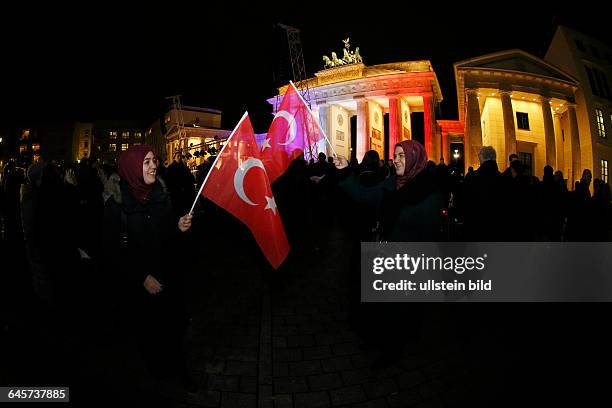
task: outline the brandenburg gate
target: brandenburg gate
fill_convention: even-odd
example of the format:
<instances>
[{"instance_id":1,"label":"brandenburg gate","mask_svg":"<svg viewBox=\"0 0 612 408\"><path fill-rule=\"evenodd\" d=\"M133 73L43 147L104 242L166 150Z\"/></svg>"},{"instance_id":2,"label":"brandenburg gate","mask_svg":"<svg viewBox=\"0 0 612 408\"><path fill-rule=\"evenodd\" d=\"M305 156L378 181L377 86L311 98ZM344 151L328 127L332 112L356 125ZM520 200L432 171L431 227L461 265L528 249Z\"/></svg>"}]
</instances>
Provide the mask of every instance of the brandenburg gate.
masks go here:
<instances>
[{"instance_id":1,"label":"brandenburg gate","mask_svg":"<svg viewBox=\"0 0 612 408\"><path fill-rule=\"evenodd\" d=\"M323 56L325 68L303 83L295 85L303 90L307 85L312 109L337 153L348 158L356 157L360 162L367 150L376 150L382 158L392 158L394 145L404 140L413 139L421 141L425 146L429 159L438 162L442 155L441 136L435 117L436 106L443 100L438 80L430 62L426 60L391 63L369 66L365 65L357 47L354 52L350 50L349 40L345 39L342 60L332 51L331 57ZM331 150L323 140L316 149L330 155ZM273 105L275 113L281 100L280 96L267 100ZM285 94L286 86L279 89L279 95Z\"/></svg>"}]
</instances>

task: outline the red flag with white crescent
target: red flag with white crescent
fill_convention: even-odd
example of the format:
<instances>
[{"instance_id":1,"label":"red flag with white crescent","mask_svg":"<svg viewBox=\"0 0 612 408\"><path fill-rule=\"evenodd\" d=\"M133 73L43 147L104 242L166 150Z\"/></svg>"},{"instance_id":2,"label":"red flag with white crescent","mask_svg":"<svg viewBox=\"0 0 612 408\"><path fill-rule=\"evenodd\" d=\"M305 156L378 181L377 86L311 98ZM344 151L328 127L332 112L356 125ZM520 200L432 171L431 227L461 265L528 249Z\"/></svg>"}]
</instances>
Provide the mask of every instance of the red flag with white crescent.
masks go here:
<instances>
[{"instance_id":1,"label":"red flag with white crescent","mask_svg":"<svg viewBox=\"0 0 612 408\"><path fill-rule=\"evenodd\" d=\"M250 120L246 112L219 154L204 183L201 194L242 221L249 228L262 251L272 266L277 269L289 253L289 246L281 219L272 192L266 169L261 159Z\"/></svg>"},{"instance_id":2,"label":"red flag with white crescent","mask_svg":"<svg viewBox=\"0 0 612 408\"><path fill-rule=\"evenodd\" d=\"M277 110L266 137L262 142L260 147L261 159L265 166L271 184L286 171L291 161L300 156L309 146L323 139L323 134L318 126L317 121L292 83L290 83Z\"/></svg>"}]
</instances>

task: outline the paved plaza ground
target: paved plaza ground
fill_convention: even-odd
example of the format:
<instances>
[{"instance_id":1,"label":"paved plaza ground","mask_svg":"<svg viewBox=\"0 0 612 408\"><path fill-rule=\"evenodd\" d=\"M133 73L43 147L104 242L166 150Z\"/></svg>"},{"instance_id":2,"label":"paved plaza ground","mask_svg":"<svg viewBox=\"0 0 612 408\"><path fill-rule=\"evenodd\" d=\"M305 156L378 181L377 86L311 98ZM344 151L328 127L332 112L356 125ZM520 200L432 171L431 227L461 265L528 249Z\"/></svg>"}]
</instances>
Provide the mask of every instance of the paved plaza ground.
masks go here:
<instances>
[{"instance_id":1,"label":"paved plaza ground","mask_svg":"<svg viewBox=\"0 0 612 408\"><path fill-rule=\"evenodd\" d=\"M609 324L608 305L460 304L440 305L418 309L423 321L418 338L407 340L405 348L387 368L372 368L378 354L362 347L362 338L355 329L352 284L356 271L350 269L350 241L342 228L334 224L320 249L308 244L296 249L279 271L269 269L248 233L217 237L209 230L190 252L177 255L177 264L188 271L188 302L193 320L185 340L190 368L199 386L198 394L186 397L178 387L153 381L147 374L138 347L130 331L131 322L109 304L92 304L85 289L66 314L33 306L27 293L28 281L22 250L5 245L2 254L18 263L4 271L3 322L0 379L1 385L71 385L71 400L78 405L135 406L270 408L359 407L366 408L484 406L520 406L538 402L548 405L556 401L578 401L578 407L607 388L610 347L603 327ZM404 319L396 324L410 324L411 310L408 306ZM116 284L101 277L94 279L100 286Z\"/></svg>"}]
</instances>

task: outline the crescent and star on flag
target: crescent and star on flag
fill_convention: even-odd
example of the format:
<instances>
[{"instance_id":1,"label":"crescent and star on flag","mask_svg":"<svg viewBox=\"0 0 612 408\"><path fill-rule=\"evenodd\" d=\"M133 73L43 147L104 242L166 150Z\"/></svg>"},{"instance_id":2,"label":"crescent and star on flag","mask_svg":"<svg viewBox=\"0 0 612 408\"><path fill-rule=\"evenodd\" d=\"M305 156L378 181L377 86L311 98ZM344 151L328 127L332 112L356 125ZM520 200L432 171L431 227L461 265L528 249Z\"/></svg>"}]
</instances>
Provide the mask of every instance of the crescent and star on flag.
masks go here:
<instances>
[{"instance_id":1,"label":"crescent and star on flag","mask_svg":"<svg viewBox=\"0 0 612 408\"><path fill-rule=\"evenodd\" d=\"M273 122L279 118L283 118L288 122L289 128L289 136L284 143L277 143L284 146L291 144L295 140L297 132L296 131L296 123L294 115L284 110L280 110L275 116ZM261 146L260 151L264 151L267 148L271 147L269 143L271 138L265 138Z\"/></svg>"},{"instance_id":2,"label":"crescent and star on flag","mask_svg":"<svg viewBox=\"0 0 612 408\"><path fill-rule=\"evenodd\" d=\"M251 201L245 193L243 184L245 176L250 169L254 167L260 167L264 172L266 171L262 161L253 157L249 157L238 166L234 175L234 187L237 194L244 202L250 205L255 206L260 204ZM273 196L269 197L265 194L266 204L265 210L271 210L275 216L277 207Z\"/></svg>"}]
</instances>

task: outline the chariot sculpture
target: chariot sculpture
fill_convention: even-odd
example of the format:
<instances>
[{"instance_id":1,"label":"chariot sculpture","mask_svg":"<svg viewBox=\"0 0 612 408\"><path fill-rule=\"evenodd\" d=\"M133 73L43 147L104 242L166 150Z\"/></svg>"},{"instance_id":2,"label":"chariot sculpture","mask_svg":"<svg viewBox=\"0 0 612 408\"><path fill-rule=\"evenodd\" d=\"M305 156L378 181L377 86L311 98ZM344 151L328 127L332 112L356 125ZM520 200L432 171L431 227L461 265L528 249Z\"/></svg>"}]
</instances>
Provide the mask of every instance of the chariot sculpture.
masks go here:
<instances>
[{"instance_id":1,"label":"chariot sculpture","mask_svg":"<svg viewBox=\"0 0 612 408\"><path fill-rule=\"evenodd\" d=\"M354 52L350 50L350 38L346 38L348 39L342 40L344 44L343 55L342 59L338 58L336 52L331 52L331 59L326 54L322 57L324 64L325 69L337 67L345 65L356 64L364 63L359 51L359 47L356 47Z\"/></svg>"}]
</instances>

